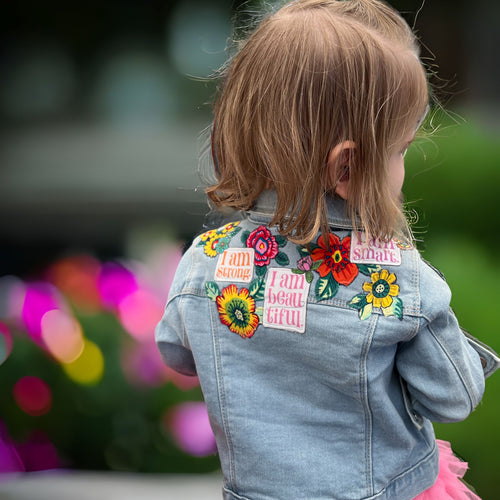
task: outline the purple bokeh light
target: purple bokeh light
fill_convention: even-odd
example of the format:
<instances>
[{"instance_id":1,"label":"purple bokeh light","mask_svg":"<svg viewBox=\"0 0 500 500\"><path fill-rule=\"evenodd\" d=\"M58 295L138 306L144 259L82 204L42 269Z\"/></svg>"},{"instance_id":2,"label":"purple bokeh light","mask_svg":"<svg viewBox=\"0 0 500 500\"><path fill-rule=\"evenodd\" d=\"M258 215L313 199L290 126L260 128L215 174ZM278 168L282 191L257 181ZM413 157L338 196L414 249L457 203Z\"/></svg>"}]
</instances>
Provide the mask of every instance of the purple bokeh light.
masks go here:
<instances>
[{"instance_id":1,"label":"purple bokeh light","mask_svg":"<svg viewBox=\"0 0 500 500\"><path fill-rule=\"evenodd\" d=\"M132 272L122 265L114 262L109 262L102 265L98 280L98 287L101 299L104 306L110 309L116 309L123 299L137 290L138 288L137 282Z\"/></svg>"},{"instance_id":2,"label":"purple bokeh light","mask_svg":"<svg viewBox=\"0 0 500 500\"><path fill-rule=\"evenodd\" d=\"M22 320L29 334L35 342L42 344L42 337L41 322L42 318L48 311L62 308L62 300L58 291L54 286L48 283L40 282L30 284L27 286L22 309Z\"/></svg>"},{"instance_id":3,"label":"purple bokeh light","mask_svg":"<svg viewBox=\"0 0 500 500\"><path fill-rule=\"evenodd\" d=\"M123 348L121 359L122 369L128 381L135 386L147 386L156 387L165 383L168 375L167 368L160 359L156 345L153 339L151 341L139 343L130 341Z\"/></svg>"},{"instance_id":4,"label":"purple bokeh light","mask_svg":"<svg viewBox=\"0 0 500 500\"><path fill-rule=\"evenodd\" d=\"M24 472L25 468L13 442L9 435L6 427L4 423L0 420L0 473L7 473ZM1 474L0 479L1 481Z\"/></svg>"},{"instance_id":5,"label":"purple bokeh light","mask_svg":"<svg viewBox=\"0 0 500 500\"><path fill-rule=\"evenodd\" d=\"M181 403L172 408L166 415L166 423L178 446L184 451L192 455L200 457L215 454L217 450L215 438L212 430L210 426L206 405L202 402L192 402Z\"/></svg>"},{"instance_id":6,"label":"purple bokeh light","mask_svg":"<svg viewBox=\"0 0 500 500\"><path fill-rule=\"evenodd\" d=\"M164 365L153 337L152 335L149 340L145 342L129 342L124 345L121 358L121 363L122 369L129 383L135 386L146 386L155 387L160 386L170 380L175 386L185 391L192 389L199 386L199 378L183 375Z\"/></svg>"},{"instance_id":7,"label":"purple bokeh light","mask_svg":"<svg viewBox=\"0 0 500 500\"><path fill-rule=\"evenodd\" d=\"M61 467L61 463L56 448L47 435L40 431L34 431L30 436L27 441L16 445L16 450L27 472L53 469Z\"/></svg>"}]
</instances>

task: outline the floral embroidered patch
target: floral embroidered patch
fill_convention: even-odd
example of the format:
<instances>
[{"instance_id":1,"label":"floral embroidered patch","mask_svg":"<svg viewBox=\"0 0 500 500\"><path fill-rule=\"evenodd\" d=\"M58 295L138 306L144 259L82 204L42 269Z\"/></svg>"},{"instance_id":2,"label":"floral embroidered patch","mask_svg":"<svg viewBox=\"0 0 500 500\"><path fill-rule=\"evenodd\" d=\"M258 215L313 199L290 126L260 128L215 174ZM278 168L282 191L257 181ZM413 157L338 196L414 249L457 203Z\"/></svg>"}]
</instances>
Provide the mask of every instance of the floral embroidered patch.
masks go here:
<instances>
[{"instance_id":1,"label":"floral embroidered patch","mask_svg":"<svg viewBox=\"0 0 500 500\"><path fill-rule=\"evenodd\" d=\"M237 232L241 229L236 227L240 224L240 220L235 222L228 223L222 227L220 231L223 233L234 233L233 235L237 233Z\"/></svg>"},{"instance_id":2,"label":"floral embroidered patch","mask_svg":"<svg viewBox=\"0 0 500 500\"><path fill-rule=\"evenodd\" d=\"M403 250L410 250L414 248L412 244L410 242L395 238L393 241L394 241L398 248L402 249Z\"/></svg>"},{"instance_id":3,"label":"floral embroidered patch","mask_svg":"<svg viewBox=\"0 0 500 500\"><path fill-rule=\"evenodd\" d=\"M241 228L238 227L240 222L238 220L237 222L229 223L218 229L214 230L210 230L204 233L200 237L199 246L204 248L204 252L207 256L214 257L224 252L228 248L231 238L239 232Z\"/></svg>"},{"instance_id":4,"label":"floral embroidered patch","mask_svg":"<svg viewBox=\"0 0 500 500\"><path fill-rule=\"evenodd\" d=\"M366 264L356 264L350 261L350 253L351 237L346 235L341 242L339 236L333 233L328 233L328 245L325 241L323 235L319 236L316 243L309 245L309 250L304 247L298 247L299 254L303 256L297 263L297 268L293 271L298 274L305 273L308 280L313 280L310 273L313 271L317 272L320 276L316 284L315 291L315 296L318 301L327 300L333 298L337 293L339 289L339 285L347 286L351 284L360 272L368 276L372 273L381 270L380 265Z\"/></svg>"},{"instance_id":5,"label":"floral embroidered patch","mask_svg":"<svg viewBox=\"0 0 500 500\"><path fill-rule=\"evenodd\" d=\"M328 247L322 234L318 239L317 244L310 254L314 262L321 262L317 270L322 279L327 279L332 278L337 284L348 285L355 279L358 274L358 269L356 265L351 262L349 258L351 238L349 236L344 238L341 242L337 235L330 233L329 238Z\"/></svg>"},{"instance_id":6,"label":"floral embroidered patch","mask_svg":"<svg viewBox=\"0 0 500 500\"><path fill-rule=\"evenodd\" d=\"M292 269L292 272L299 275L304 274L306 279L307 283L311 283L313 280L313 271L317 271L319 267L322 263L322 261L318 261L314 262L311 255L307 254L301 258L297 262L297 268ZM299 253L302 251L301 247L298 247Z\"/></svg>"},{"instance_id":7,"label":"floral embroidered patch","mask_svg":"<svg viewBox=\"0 0 500 500\"><path fill-rule=\"evenodd\" d=\"M250 284L249 288L241 288L239 291L236 285L232 284L220 290L216 282L210 281L205 284L205 289L207 296L217 304L217 309L221 323L229 327L229 330L239 335L243 338L250 338L254 335L255 331L261 320L259 315L262 315L262 307L256 308L255 300L263 300L265 286L263 278L258 278Z\"/></svg>"},{"instance_id":8,"label":"floral embroidered patch","mask_svg":"<svg viewBox=\"0 0 500 500\"><path fill-rule=\"evenodd\" d=\"M375 272L371 274L371 282L367 282L363 283L363 290L368 294L359 294L353 297L349 303L349 307L359 310L359 318L363 320L370 317L374 308L380 308L385 316L395 316L402 321L403 315L403 303L399 296L399 286L395 284L397 279L395 273L389 273L387 269L383 269L379 272Z\"/></svg>"},{"instance_id":9,"label":"floral embroidered patch","mask_svg":"<svg viewBox=\"0 0 500 500\"><path fill-rule=\"evenodd\" d=\"M264 276L268 266L273 258L280 266L285 266L289 264L289 257L279 249L287 245L287 239L280 235L274 236L265 225L261 225L252 232L244 231L241 236L241 240L246 247L255 249L255 271L258 276Z\"/></svg>"}]
</instances>

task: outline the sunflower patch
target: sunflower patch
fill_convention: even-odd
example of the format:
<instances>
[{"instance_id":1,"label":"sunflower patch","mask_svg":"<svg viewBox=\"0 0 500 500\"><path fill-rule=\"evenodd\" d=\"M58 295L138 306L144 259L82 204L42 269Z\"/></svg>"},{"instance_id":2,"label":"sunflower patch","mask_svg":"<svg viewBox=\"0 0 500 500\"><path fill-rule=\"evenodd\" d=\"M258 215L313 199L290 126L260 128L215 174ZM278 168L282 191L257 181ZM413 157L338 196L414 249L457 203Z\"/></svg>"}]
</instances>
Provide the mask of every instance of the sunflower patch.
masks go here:
<instances>
[{"instance_id":1,"label":"sunflower patch","mask_svg":"<svg viewBox=\"0 0 500 500\"><path fill-rule=\"evenodd\" d=\"M209 230L201 235L197 246L203 247L205 255L212 258L223 253L229 246L230 241L241 229L237 226L241 223L237 221L235 222L229 223L215 230Z\"/></svg>"},{"instance_id":2,"label":"sunflower patch","mask_svg":"<svg viewBox=\"0 0 500 500\"><path fill-rule=\"evenodd\" d=\"M269 268L266 280L264 295L263 325L267 327L292 331L300 333L305 333L307 299L310 285L304 274L300 274L294 273L291 269L281 268Z\"/></svg>"},{"instance_id":3,"label":"sunflower patch","mask_svg":"<svg viewBox=\"0 0 500 500\"><path fill-rule=\"evenodd\" d=\"M215 302L221 323L229 328L230 331L237 334L241 337L247 339L252 337L260 322L258 311L255 303L255 299L252 293L256 294L260 293L261 288L259 279L257 283L251 285L252 291L246 288L238 289L235 284L231 284L221 290L216 282L210 281L205 283L205 290L207 297Z\"/></svg>"},{"instance_id":4,"label":"sunflower patch","mask_svg":"<svg viewBox=\"0 0 500 500\"><path fill-rule=\"evenodd\" d=\"M364 282L362 288L367 294L359 294L353 297L349 303L349 307L357 310L359 314L359 318L362 320L368 319L371 315L374 308L380 309L384 316L395 316L401 321L403 317L403 302L398 296L400 292L399 285L396 284L397 279L395 274L383 268L380 272L373 272L370 277L371 282Z\"/></svg>"}]
</instances>

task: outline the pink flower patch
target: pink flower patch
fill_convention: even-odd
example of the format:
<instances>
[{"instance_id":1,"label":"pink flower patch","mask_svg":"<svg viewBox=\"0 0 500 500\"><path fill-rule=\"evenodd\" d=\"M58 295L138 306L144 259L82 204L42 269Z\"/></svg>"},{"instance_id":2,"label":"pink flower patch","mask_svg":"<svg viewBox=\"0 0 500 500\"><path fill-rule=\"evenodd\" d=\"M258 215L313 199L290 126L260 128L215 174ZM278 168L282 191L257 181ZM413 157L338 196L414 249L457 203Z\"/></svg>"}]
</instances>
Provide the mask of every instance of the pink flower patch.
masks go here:
<instances>
[{"instance_id":1,"label":"pink flower patch","mask_svg":"<svg viewBox=\"0 0 500 500\"><path fill-rule=\"evenodd\" d=\"M311 256L307 255L299 260L297 263L297 267L300 271L307 272L311 271L313 267L313 261Z\"/></svg>"},{"instance_id":2,"label":"pink flower patch","mask_svg":"<svg viewBox=\"0 0 500 500\"><path fill-rule=\"evenodd\" d=\"M278 253L278 244L267 227L263 225L261 225L248 236L246 243L247 247L255 249L255 266L267 266L270 262L271 259L275 258Z\"/></svg>"}]
</instances>

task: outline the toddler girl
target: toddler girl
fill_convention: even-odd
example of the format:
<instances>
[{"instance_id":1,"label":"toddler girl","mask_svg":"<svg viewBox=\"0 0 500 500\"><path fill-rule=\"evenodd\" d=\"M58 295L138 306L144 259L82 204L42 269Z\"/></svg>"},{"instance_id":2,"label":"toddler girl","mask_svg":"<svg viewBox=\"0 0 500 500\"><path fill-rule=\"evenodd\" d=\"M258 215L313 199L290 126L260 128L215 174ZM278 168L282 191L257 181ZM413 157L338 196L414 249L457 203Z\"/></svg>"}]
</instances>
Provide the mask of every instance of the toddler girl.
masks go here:
<instances>
[{"instance_id":1,"label":"toddler girl","mask_svg":"<svg viewBox=\"0 0 500 500\"><path fill-rule=\"evenodd\" d=\"M205 232L194 241L180 263L156 337L164 362L181 373L199 376L219 452L224 477L223 496L225 500L440 499L478 498L459 480L466 468L454 457L447 443L436 443L431 421L450 422L464 420L482 398L485 377L499 366L496 354L461 330L450 308L450 290L441 276L423 261L414 247L399 199L404 176L404 156L428 107L427 81L414 35L396 11L378 0L297 0L264 19L229 65L215 110L212 134L212 152L217 182L206 190L214 204L244 212L242 219Z\"/></svg>"}]
</instances>

